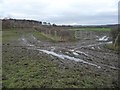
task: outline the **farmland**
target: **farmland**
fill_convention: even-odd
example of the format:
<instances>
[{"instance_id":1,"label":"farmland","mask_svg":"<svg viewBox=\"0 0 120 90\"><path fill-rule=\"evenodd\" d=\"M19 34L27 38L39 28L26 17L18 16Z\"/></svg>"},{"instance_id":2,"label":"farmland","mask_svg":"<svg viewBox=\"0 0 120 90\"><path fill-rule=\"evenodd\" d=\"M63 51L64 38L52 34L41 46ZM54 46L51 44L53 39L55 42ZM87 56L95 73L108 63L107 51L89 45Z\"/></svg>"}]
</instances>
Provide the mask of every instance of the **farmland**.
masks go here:
<instances>
[{"instance_id":1,"label":"farmland","mask_svg":"<svg viewBox=\"0 0 120 90\"><path fill-rule=\"evenodd\" d=\"M118 54L120 54L116 51L111 50L105 47L105 45L109 45L112 43L111 40L110 30L109 28L105 29L101 29L103 30L102 32L100 28L92 28L92 30L85 30L89 28L87 28L83 30L85 28L80 29L79 33L76 35L80 37L78 39L74 41L70 41L67 39L68 41L62 41L62 42L57 39L52 38L48 36L49 33L44 32L43 34L39 29L37 30L33 28L16 28L12 29L3 29L2 34L2 55L3 53L2 60L3 67L2 69L3 73L2 78L3 88L57 88L110 88L114 87L117 88L118 86L118 69L119 71L118 62ZM70 28L73 30L78 30L75 28ZM67 28L66 27L65 32L69 29ZM60 38L61 35L58 34ZM60 29L62 28L57 27ZM58 40L57 42L55 41Z\"/></svg>"}]
</instances>

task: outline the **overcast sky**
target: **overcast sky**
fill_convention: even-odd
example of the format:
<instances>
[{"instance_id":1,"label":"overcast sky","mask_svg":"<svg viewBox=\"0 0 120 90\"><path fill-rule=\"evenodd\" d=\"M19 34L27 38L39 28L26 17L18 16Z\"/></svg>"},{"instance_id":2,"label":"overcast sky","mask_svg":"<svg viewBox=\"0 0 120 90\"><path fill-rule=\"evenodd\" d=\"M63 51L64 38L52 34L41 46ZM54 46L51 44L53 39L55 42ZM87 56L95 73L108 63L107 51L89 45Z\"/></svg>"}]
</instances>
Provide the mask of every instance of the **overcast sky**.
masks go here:
<instances>
[{"instance_id":1,"label":"overcast sky","mask_svg":"<svg viewBox=\"0 0 120 90\"><path fill-rule=\"evenodd\" d=\"M0 18L11 17L11 18L24 19L29 19L43 21L59 24L64 24L68 25L69 24L73 25L80 24L78 25L82 25L105 24L113 24L118 23L118 4L119 0L0 0Z\"/></svg>"}]
</instances>

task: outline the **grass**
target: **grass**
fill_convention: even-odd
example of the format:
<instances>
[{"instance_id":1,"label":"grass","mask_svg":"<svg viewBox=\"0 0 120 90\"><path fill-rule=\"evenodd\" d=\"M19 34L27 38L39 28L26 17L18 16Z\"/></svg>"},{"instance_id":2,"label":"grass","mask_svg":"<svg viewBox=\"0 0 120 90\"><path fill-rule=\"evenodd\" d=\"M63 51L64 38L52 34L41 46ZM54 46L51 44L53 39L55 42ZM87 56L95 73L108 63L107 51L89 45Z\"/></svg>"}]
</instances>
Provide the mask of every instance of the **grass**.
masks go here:
<instances>
[{"instance_id":1,"label":"grass","mask_svg":"<svg viewBox=\"0 0 120 90\"><path fill-rule=\"evenodd\" d=\"M33 36L34 36L38 39L44 41L46 41L57 42L62 41L68 41L66 40L62 40L61 37L57 36L53 36L46 34L40 32L36 30L35 32L32 32Z\"/></svg>"},{"instance_id":2,"label":"grass","mask_svg":"<svg viewBox=\"0 0 120 90\"><path fill-rule=\"evenodd\" d=\"M63 41L63 42L70 41L75 41L73 39L69 40L66 38L62 39L64 38L57 36L52 36L47 34L47 35L38 31L34 29L30 29L28 28L24 29L20 29L16 28L17 29L7 29L2 31L2 40L5 41L12 41L17 40L22 36L24 36L29 33L31 34L39 40L44 41L58 42Z\"/></svg>"},{"instance_id":3,"label":"grass","mask_svg":"<svg viewBox=\"0 0 120 90\"><path fill-rule=\"evenodd\" d=\"M76 41L76 39L72 37L73 38L65 37L60 36L62 37L58 36L54 36L47 34L41 33L42 35L50 39L51 39L52 42L72 42Z\"/></svg>"},{"instance_id":4,"label":"grass","mask_svg":"<svg viewBox=\"0 0 120 90\"><path fill-rule=\"evenodd\" d=\"M110 31L112 29L110 28L73 28L68 30L89 30L102 31Z\"/></svg>"},{"instance_id":5,"label":"grass","mask_svg":"<svg viewBox=\"0 0 120 90\"><path fill-rule=\"evenodd\" d=\"M16 40L20 35L21 34L17 33L19 31L15 32L17 31L13 31L5 30L7 31L2 31L2 39L3 41Z\"/></svg>"},{"instance_id":6,"label":"grass","mask_svg":"<svg viewBox=\"0 0 120 90\"><path fill-rule=\"evenodd\" d=\"M105 45L105 47L111 50L118 51L120 51L120 47L114 47L114 45L112 44L109 44Z\"/></svg>"},{"instance_id":7,"label":"grass","mask_svg":"<svg viewBox=\"0 0 120 90\"><path fill-rule=\"evenodd\" d=\"M40 31L35 30L32 32L33 36L35 36L38 40L47 41L54 41L52 39L42 33L38 32Z\"/></svg>"},{"instance_id":8,"label":"grass","mask_svg":"<svg viewBox=\"0 0 120 90\"><path fill-rule=\"evenodd\" d=\"M41 33L35 30L36 29L23 28L25 29L20 28L22 29L16 28L14 29L7 29L2 31L2 40L5 41L12 41L17 40L21 37L26 35L30 33L30 34L34 34L32 35L34 36L39 40L44 40L42 41L48 40L46 41L50 41L52 40Z\"/></svg>"},{"instance_id":9,"label":"grass","mask_svg":"<svg viewBox=\"0 0 120 90\"><path fill-rule=\"evenodd\" d=\"M33 87L42 88L79 88L83 87L85 88L96 87L94 86L100 87L106 85L107 83L107 81L104 81L104 79L109 80L108 77L103 77L99 76L99 77L90 76L90 74L88 77L89 71L89 69L87 72L85 68L83 72L83 68L72 68L64 69L58 66L60 65L56 64L58 63L52 62L51 61L47 59L49 58L50 60L50 57L43 56L45 57L41 58L41 55L37 56L37 52L27 51L24 49L18 48L14 48L15 52L10 53L10 51L13 49L11 48L7 48L8 52L6 54L4 51L3 56L3 60L4 58L3 65L3 78L4 76L3 84L3 88L35 88ZM17 58L21 56L22 55L24 59L20 58ZM24 53L20 53L21 51L22 49ZM81 71L84 74L82 75L81 76ZM4 50L2 51L6 50L5 48L3 48ZM31 52L31 54L27 54L30 52ZM103 85L102 84L102 83L106 83ZM17 51L16 49L17 49L19 50ZM11 58L12 57L14 58Z\"/></svg>"},{"instance_id":10,"label":"grass","mask_svg":"<svg viewBox=\"0 0 120 90\"><path fill-rule=\"evenodd\" d=\"M5 41L12 41L17 40L22 36L28 34L28 32L30 32L34 30L32 29L24 29L18 28L20 29L16 28L14 29L3 29L2 32L2 40Z\"/></svg>"}]
</instances>

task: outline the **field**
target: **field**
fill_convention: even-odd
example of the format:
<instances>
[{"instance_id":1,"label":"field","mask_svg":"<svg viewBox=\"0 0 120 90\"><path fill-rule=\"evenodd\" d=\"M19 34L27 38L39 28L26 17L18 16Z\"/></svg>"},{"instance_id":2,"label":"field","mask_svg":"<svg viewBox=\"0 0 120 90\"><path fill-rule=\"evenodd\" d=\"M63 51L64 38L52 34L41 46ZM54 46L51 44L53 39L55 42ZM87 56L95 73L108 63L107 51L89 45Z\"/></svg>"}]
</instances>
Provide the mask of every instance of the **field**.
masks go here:
<instances>
[{"instance_id":1,"label":"field","mask_svg":"<svg viewBox=\"0 0 120 90\"><path fill-rule=\"evenodd\" d=\"M118 86L118 52L105 48L105 45L110 45L111 43L111 37L109 34L110 29L108 29L102 28L103 32L98 28L87 30L88 28L84 29L85 28L81 29L80 33L82 34L78 36L81 38L76 41L68 42L54 42L54 40L37 31L34 29L27 28L21 29L16 29L6 29L2 31L2 67L2 80L3 88L57 88L114 88L112 87L117 88ZM85 34L87 37L86 39L84 36ZM81 35L85 32L83 36ZM76 29L71 29L74 30L78 30ZM94 30L96 31L91 31ZM89 34L92 33L94 34Z\"/></svg>"},{"instance_id":2,"label":"field","mask_svg":"<svg viewBox=\"0 0 120 90\"><path fill-rule=\"evenodd\" d=\"M89 30L102 31L110 31L112 29L110 28L75 28L71 29L68 30Z\"/></svg>"}]
</instances>

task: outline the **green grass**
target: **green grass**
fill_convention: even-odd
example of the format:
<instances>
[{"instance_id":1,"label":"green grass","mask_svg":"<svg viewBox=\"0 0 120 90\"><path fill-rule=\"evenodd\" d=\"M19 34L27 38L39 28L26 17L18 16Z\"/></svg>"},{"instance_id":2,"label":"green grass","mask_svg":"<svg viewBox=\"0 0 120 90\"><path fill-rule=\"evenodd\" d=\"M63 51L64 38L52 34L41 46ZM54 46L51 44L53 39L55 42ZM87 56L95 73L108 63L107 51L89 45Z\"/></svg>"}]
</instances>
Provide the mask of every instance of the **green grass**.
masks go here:
<instances>
[{"instance_id":1,"label":"green grass","mask_svg":"<svg viewBox=\"0 0 120 90\"><path fill-rule=\"evenodd\" d=\"M38 40L47 41L54 41L52 39L42 33L38 32L40 31L35 30L32 32L33 36L35 36Z\"/></svg>"},{"instance_id":2,"label":"green grass","mask_svg":"<svg viewBox=\"0 0 120 90\"><path fill-rule=\"evenodd\" d=\"M24 28L26 29L20 29L17 28L13 29L7 29L2 31L2 37L1 37L3 41L12 41L20 39L19 38L28 34L31 34L39 40L44 41L58 42L61 41L75 41L73 40L69 40L66 38L64 38L64 39L58 36L53 36L42 33L34 29Z\"/></svg>"},{"instance_id":3,"label":"green grass","mask_svg":"<svg viewBox=\"0 0 120 90\"><path fill-rule=\"evenodd\" d=\"M61 42L73 42L77 40L74 38L64 37L60 36L62 37L58 36L54 36L47 34L41 33L42 35L48 38L53 42L58 42L56 43Z\"/></svg>"},{"instance_id":4,"label":"green grass","mask_svg":"<svg viewBox=\"0 0 120 90\"><path fill-rule=\"evenodd\" d=\"M20 29L17 28L13 29L3 29L2 34L2 41L12 41L17 40L22 36L27 34L27 33L32 31L32 29Z\"/></svg>"},{"instance_id":5,"label":"green grass","mask_svg":"<svg viewBox=\"0 0 120 90\"><path fill-rule=\"evenodd\" d=\"M19 38L28 34L33 34L33 36L34 36L39 40L45 40L50 41L52 40L41 33L35 30L36 29L23 28L25 29L20 28L22 29L16 28L14 29L7 29L2 31L2 38L1 36L3 42L4 41L12 41L20 39Z\"/></svg>"},{"instance_id":6,"label":"green grass","mask_svg":"<svg viewBox=\"0 0 120 90\"><path fill-rule=\"evenodd\" d=\"M110 31L112 29L110 28L73 28L68 30L89 30L102 31Z\"/></svg>"},{"instance_id":7,"label":"green grass","mask_svg":"<svg viewBox=\"0 0 120 90\"><path fill-rule=\"evenodd\" d=\"M114 45L112 44L109 44L105 45L105 47L111 50L118 51L120 51L120 47L114 47Z\"/></svg>"}]
</instances>

